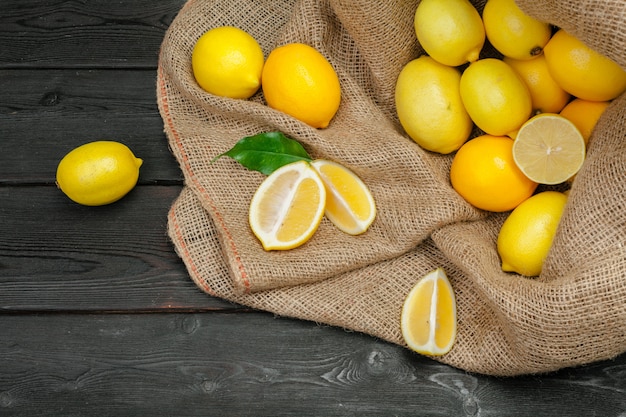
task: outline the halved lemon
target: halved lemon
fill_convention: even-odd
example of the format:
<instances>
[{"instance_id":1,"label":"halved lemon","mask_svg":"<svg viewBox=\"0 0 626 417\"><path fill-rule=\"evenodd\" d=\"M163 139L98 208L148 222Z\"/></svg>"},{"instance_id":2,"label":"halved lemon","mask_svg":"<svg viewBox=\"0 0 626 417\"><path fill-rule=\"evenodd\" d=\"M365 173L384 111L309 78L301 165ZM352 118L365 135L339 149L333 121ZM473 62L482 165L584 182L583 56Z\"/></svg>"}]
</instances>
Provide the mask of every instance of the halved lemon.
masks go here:
<instances>
[{"instance_id":1,"label":"halved lemon","mask_svg":"<svg viewBox=\"0 0 626 417\"><path fill-rule=\"evenodd\" d=\"M255 193L251 201L249 213L249 221L251 229L260 241L265 250L286 250L300 246L309 240L317 229L323 217L326 204L326 192L324 184L315 169L307 161L299 161L282 166L270 174L261 184Z\"/></svg>"},{"instance_id":2,"label":"halved lemon","mask_svg":"<svg viewBox=\"0 0 626 417\"><path fill-rule=\"evenodd\" d=\"M371 192L359 177L343 165L331 161L319 159L314 160L311 164L321 177L326 188L327 198L325 212L328 219L337 227L344 232L351 235L357 235L365 232L374 220L376 215L376 206Z\"/></svg>"},{"instance_id":3,"label":"halved lemon","mask_svg":"<svg viewBox=\"0 0 626 417\"><path fill-rule=\"evenodd\" d=\"M401 328L403 337L408 347L419 353L433 356L444 355L450 351L455 341L457 329L456 306L454 291L443 269L439 267L422 278L410 291L404 303L401 316Z\"/></svg>"},{"instance_id":4,"label":"halved lemon","mask_svg":"<svg viewBox=\"0 0 626 417\"><path fill-rule=\"evenodd\" d=\"M564 182L578 172L585 160L585 142L581 133L573 123L561 115L545 113L533 117L524 123L517 134L512 150L514 161L522 172L533 181L542 184L558 184Z\"/></svg>"}]
</instances>

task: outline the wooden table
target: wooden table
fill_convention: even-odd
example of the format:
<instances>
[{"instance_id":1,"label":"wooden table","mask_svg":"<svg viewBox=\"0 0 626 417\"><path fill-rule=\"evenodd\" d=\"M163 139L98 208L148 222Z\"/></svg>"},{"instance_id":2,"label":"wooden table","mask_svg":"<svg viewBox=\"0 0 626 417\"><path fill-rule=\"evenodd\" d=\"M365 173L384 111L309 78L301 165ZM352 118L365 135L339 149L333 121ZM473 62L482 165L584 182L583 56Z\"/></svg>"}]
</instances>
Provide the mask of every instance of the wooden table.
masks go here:
<instances>
[{"instance_id":1,"label":"wooden table","mask_svg":"<svg viewBox=\"0 0 626 417\"><path fill-rule=\"evenodd\" d=\"M251 310L209 297L194 286L166 235L166 213L183 186L181 173L167 146L155 100L156 65L161 39L185 0L2 0L0 10L0 217L0 416L92 416L293 415L590 416L626 416L626 357L547 375L505 379L469 374L362 334ZM124 199L110 206L92 208L75 205L54 186L56 165L65 153L82 143L100 139L120 140L144 159L139 185Z\"/></svg>"}]
</instances>

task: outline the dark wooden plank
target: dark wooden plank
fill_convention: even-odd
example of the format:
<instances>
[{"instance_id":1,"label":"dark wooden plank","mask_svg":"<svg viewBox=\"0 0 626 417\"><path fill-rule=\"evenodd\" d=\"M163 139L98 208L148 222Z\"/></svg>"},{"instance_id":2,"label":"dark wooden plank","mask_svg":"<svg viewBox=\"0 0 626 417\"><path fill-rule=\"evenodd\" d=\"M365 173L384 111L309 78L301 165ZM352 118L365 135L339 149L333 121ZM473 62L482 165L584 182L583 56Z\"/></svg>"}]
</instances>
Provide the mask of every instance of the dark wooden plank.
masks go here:
<instances>
[{"instance_id":1,"label":"dark wooden plank","mask_svg":"<svg viewBox=\"0 0 626 417\"><path fill-rule=\"evenodd\" d=\"M0 327L4 330L0 348L0 414L7 416L59 415L68 416L289 416L310 415L333 416L393 415L454 416L622 416L626 406L626 357L541 377L503 379L469 374L364 335L260 313L232 314L207 313L199 314L0 316Z\"/></svg>"},{"instance_id":2,"label":"dark wooden plank","mask_svg":"<svg viewBox=\"0 0 626 417\"><path fill-rule=\"evenodd\" d=\"M184 3L184 0L124 0L120 1L98 0L83 1L73 0L53 0L43 2L39 0L3 0L0 16L0 68L71 68L86 67L91 68L156 67L158 53L165 31Z\"/></svg>"},{"instance_id":3,"label":"dark wooden plank","mask_svg":"<svg viewBox=\"0 0 626 417\"><path fill-rule=\"evenodd\" d=\"M0 70L0 134L3 150L0 154L0 184L29 183L53 183L57 165L61 158L74 147L90 141L105 139L118 141L127 144L144 162L141 171L140 182L151 183L163 180L180 182L182 177L178 164L169 150L156 102L156 72L151 70L132 71L98 70Z\"/></svg>"},{"instance_id":4,"label":"dark wooden plank","mask_svg":"<svg viewBox=\"0 0 626 417\"><path fill-rule=\"evenodd\" d=\"M171 204L180 192L180 186L138 186L120 201L104 207L84 207L72 202L53 186L36 186L32 187L0 187L0 307L0 311L116 311L231 309L232 305L204 294L192 283L184 266L176 254L166 233L167 213Z\"/></svg>"}]
</instances>

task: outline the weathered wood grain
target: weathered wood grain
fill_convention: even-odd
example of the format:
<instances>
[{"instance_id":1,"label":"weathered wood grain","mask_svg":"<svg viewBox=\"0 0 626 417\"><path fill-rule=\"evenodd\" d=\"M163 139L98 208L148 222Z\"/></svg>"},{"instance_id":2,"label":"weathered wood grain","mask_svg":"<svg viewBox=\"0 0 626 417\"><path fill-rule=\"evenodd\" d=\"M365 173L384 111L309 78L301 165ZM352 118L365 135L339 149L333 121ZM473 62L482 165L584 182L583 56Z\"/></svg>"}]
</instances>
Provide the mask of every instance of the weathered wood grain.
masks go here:
<instances>
[{"instance_id":1,"label":"weathered wood grain","mask_svg":"<svg viewBox=\"0 0 626 417\"><path fill-rule=\"evenodd\" d=\"M131 148L136 155L145 160L140 172L141 183L172 182L182 183L182 175L177 162L169 150L156 102L156 70L0 70L0 148L2 152L0 164L0 184L33 183L54 183L57 164L65 154L77 146L95 140L114 140L124 143Z\"/></svg>"},{"instance_id":2,"label":"weathered wood grain","mask_svg":"<svg viewBox=\"0 0 626 417\"><path fill-rule=\"evenodd\" d=\"M232 309L232 305L200 292L192 282L182 262L176 254L166 234L167 213L171 204L180 192L181 186L138 186L121 200L111 205L99 207L85 207L74 203L53 186L35 186L31 187L0 187L0 308L0 312L49 311L124 311Z\"/></svg>"},{"instance_id":3,"label":"weathered wood grain","mask_svg":"<svg viewBox=\"0 0 626 417\"><path fill-rule=\"evenodd\" d=\"M75 416L111 416L115 415L160 416L290 416L303 415L348 416L547 416L620 416L626 408L626 358L593 365L593 374L583 370L565 370L548 378L528 377L511 380L472 375L411 353L401 348L363 335L260 313L232 314L207 313L200 314L0 316L3 337L0 347L0 414L10 416L54 415Z\"/></svg>"},{"instance_id":4,"label":"weathered wood grain","mask_svg":"<svg viewBox=\"0 0 626 417\"><path fill-rule=\"evenodd\" d=\"M75 0L55 0L43 2L39 0L3 0L0 15L0 68L123 68L156 68L158 53L165 31L184 3L184 0L124 0L120 1L98 0L81 1Z\"/></svg>"}]
</instances>

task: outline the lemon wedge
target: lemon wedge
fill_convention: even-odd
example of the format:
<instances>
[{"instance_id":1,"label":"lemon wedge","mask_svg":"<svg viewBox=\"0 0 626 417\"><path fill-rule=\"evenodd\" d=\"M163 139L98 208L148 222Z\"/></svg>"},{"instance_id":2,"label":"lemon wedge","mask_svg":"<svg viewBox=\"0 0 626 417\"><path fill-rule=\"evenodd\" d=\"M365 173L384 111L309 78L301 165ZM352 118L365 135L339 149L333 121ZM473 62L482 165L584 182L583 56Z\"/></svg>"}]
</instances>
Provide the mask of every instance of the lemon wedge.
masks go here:
<instances>
[{"instance_id":1,"label":"lemon wedge","mask_svg":"<svg viewBox=\"0 0 626 417\"><path fill-rule=\"evenodd\" d=\"M365 232L376 218L376 206L371 192L359 177L343 165L332 161L319 159L310 163L319 174L326 188L327 196L325 215L334 225L344 232L351 235L357 235Z\"/></svg>"},{"instance_id":2,"label":"lemon wedge","mask_svg":"<svg viewBox=\"0 0 626 417\"><path fill-rule=\"evenodd\" d=\"M403 338L410 349L422 354L435 356L444 355L450 351L455 341L457 329L456 303L453 289L443 269L439 268L425 275L411 290L405 300L401 316L401 327Z\"/></svg>"}]
</instances>

